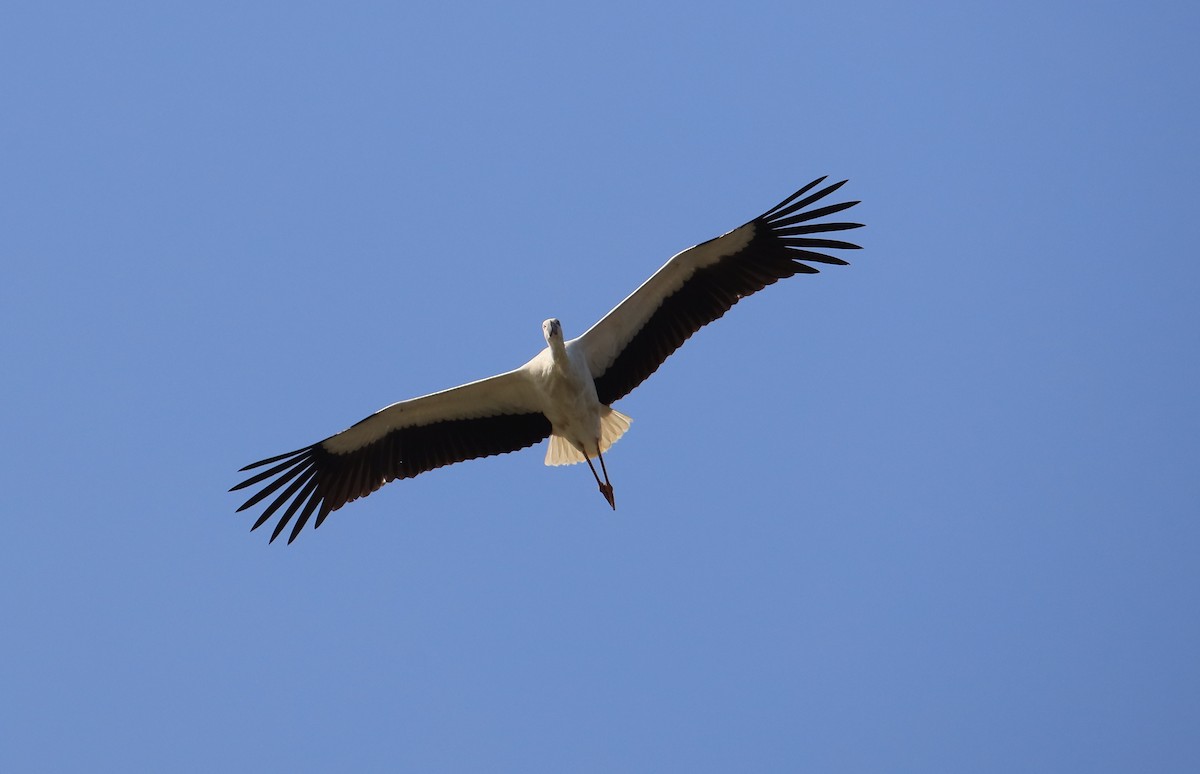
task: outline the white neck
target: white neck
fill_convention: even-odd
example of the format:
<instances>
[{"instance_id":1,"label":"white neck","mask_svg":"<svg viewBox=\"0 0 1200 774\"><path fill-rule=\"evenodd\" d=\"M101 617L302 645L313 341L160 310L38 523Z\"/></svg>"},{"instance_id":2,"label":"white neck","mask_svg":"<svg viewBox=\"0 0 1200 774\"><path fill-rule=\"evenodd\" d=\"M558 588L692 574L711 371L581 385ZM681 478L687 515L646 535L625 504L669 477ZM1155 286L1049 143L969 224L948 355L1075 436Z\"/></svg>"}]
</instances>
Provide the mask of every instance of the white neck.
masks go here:
<instances>
[{"instance_id":1,"label":"white neck","mask_svg":"<svg viewBox=\"0 0 1200 774\"><path fill-rule=\"evenodd\" d=\"M551 337L546 340L553 360L557 366L564 368L568 366L568 357L566 352L564 340L560 337Z\"/></svg>"}]
</instances>

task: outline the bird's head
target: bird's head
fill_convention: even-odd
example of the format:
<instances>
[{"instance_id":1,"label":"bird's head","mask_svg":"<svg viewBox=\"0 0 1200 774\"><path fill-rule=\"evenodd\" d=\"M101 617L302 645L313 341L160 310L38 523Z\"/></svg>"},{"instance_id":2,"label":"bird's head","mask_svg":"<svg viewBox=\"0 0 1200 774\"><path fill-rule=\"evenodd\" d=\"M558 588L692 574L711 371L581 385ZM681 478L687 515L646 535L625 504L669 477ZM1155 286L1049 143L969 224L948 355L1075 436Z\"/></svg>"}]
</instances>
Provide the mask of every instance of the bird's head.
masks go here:
<instances>
[{"instance_id":1,"label":"bird's head","mask_svg":"<svg viewBox=\"0 0 1200 774\"><path fill-rule=\"evenodd\" d=\"M560 321L556 318L551 318L544 321L542 325L544 336L548 344L553 340L562 340L562 331Z\"/></svg>"}]
</instances>

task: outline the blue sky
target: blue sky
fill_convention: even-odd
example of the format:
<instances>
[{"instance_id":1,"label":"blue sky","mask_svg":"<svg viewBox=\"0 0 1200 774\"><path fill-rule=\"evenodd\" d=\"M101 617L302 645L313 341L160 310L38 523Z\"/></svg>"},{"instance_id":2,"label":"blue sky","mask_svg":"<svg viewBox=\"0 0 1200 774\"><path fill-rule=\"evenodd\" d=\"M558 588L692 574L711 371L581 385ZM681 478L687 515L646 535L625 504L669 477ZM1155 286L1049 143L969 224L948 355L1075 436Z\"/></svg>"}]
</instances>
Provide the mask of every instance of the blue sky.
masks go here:
<instances>
[{"instance_id":1,"label":"blue sky","mask_svg":"<svg viewBox=\"0 0 1200 774\"><path fill-rule=\"evenodd\" d=\"M4 364L4 538L0 542L0 769L483 771L1195 771L1200 762L1200 482L1200 299L1196 9L1183 3L829 4L348 4L9 3L0 26L0 349ZM436 471L349 505L291 546L270 545L228 489L243 464L319 440L386 404L515 367L542 347L540 321L557 315L569 336L580 333L676 251L741 224L821 174L848 178L863 249L842 267L772 286L699 334L619 407L636 422L607 458L620 510L609 512L585 468L545 469L538 449Z\"/></svg>"}]
</instances>

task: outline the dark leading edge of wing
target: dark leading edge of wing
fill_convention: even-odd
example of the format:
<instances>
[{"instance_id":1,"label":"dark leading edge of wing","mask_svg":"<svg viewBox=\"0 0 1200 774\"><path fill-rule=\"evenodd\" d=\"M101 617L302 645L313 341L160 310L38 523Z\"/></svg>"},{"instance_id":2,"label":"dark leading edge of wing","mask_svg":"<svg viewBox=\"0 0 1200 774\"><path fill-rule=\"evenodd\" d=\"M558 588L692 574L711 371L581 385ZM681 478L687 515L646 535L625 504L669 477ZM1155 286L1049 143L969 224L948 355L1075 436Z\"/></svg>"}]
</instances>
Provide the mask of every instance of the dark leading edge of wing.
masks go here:
<instances>
[{"instance_id":1,"label":"dark leading edge of wing","mask_svg":"<svg viewBox=\"0 0 1200 774\"><path fill-rule=\"evenodd\" d=\"M803 261L847 266L846 261L818 250L839 249L860 249L856 244L812 235L858 228L863 224L846 222L809 222L845 210L859 203L852 200L807 211L803 210L839 189L846 181L835 183L805 196L827 178L822 177L810 183L755 220L755 235L745 248L693 273L679 289L666 299L595 383L600 402L607 405L625 396L647 378L697 330L720 317L741 299L781 279L795 275L817 273L818 269Z\"/></svg>"},{"instance_id":2,"label":"dark leading edge of wing","mask_svg":"<svg viewBox=\"0 0 1200 774\"><path fill-rule=\"evenodd\" d=\"M233 487L234 491L265 482L269 482L242 505L239 511L252 507L282 489L251 528L256 529L287 505L271 536L272 542L299 513L288 540L289 544L296 538L314 512L318 513L314 528L321 525L329 513L358 498L366 496L392 480L409 478L435 468L470 459L515 451L536 444L550 435L552 425L541 413L535 413L438 422L429 425L396 429L376 441L349 453L335 455L319 444L247 465L242 471L271 466Z\"/></svg>"}]
</instances>

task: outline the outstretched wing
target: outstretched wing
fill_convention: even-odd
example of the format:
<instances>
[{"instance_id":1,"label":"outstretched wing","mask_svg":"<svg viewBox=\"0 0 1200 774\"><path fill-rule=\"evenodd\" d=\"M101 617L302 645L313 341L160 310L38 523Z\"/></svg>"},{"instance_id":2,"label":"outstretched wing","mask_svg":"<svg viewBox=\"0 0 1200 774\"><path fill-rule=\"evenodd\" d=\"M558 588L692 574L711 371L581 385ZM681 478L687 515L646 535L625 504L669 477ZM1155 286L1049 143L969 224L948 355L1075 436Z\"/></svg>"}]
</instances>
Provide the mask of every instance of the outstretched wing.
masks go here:
<instances>
[{"instance_id":1,"label":"outstretched wing","mask_svg":"<svg viewBox=\"0 0 1200 774\"><path fill-rule=\"evenodd\" d=\"M267 467L234 487L230 491L264 485L238 509L248 509L280 490L251 528L256 529L287 505L271 535L272 542L297 515L288 543L295 539L314 512L318 515L314 527L319 527L329 513L395 479L409 478L429 470L461 461L519 450L549 437L551 427L523 370L518 370L388 406L342 432L313 445L247 465L242 472Z\"/></svg>"},{"instance_id":2,"label":"outstretched wing","mask_svg":"<svg viewBox=\"0 0 1200 774\"><path fill-rule=\"evenodd\" d=\"M741 299L784 277L819 271L808 263L846 265L846 261L819 250L858 249L857 244L813 235L856 228L863 224L846 222L811 222L850 208L859 202L853 201L805 209L839 189L846 181L835 183L810 194L825 178L813 181L758 218L722 236L685 250L672 258L648 280L579 338L595 380L599 401L608 405L629 393L652 373L697 330L721 316Z\"/></svg>"}]
</instances>

